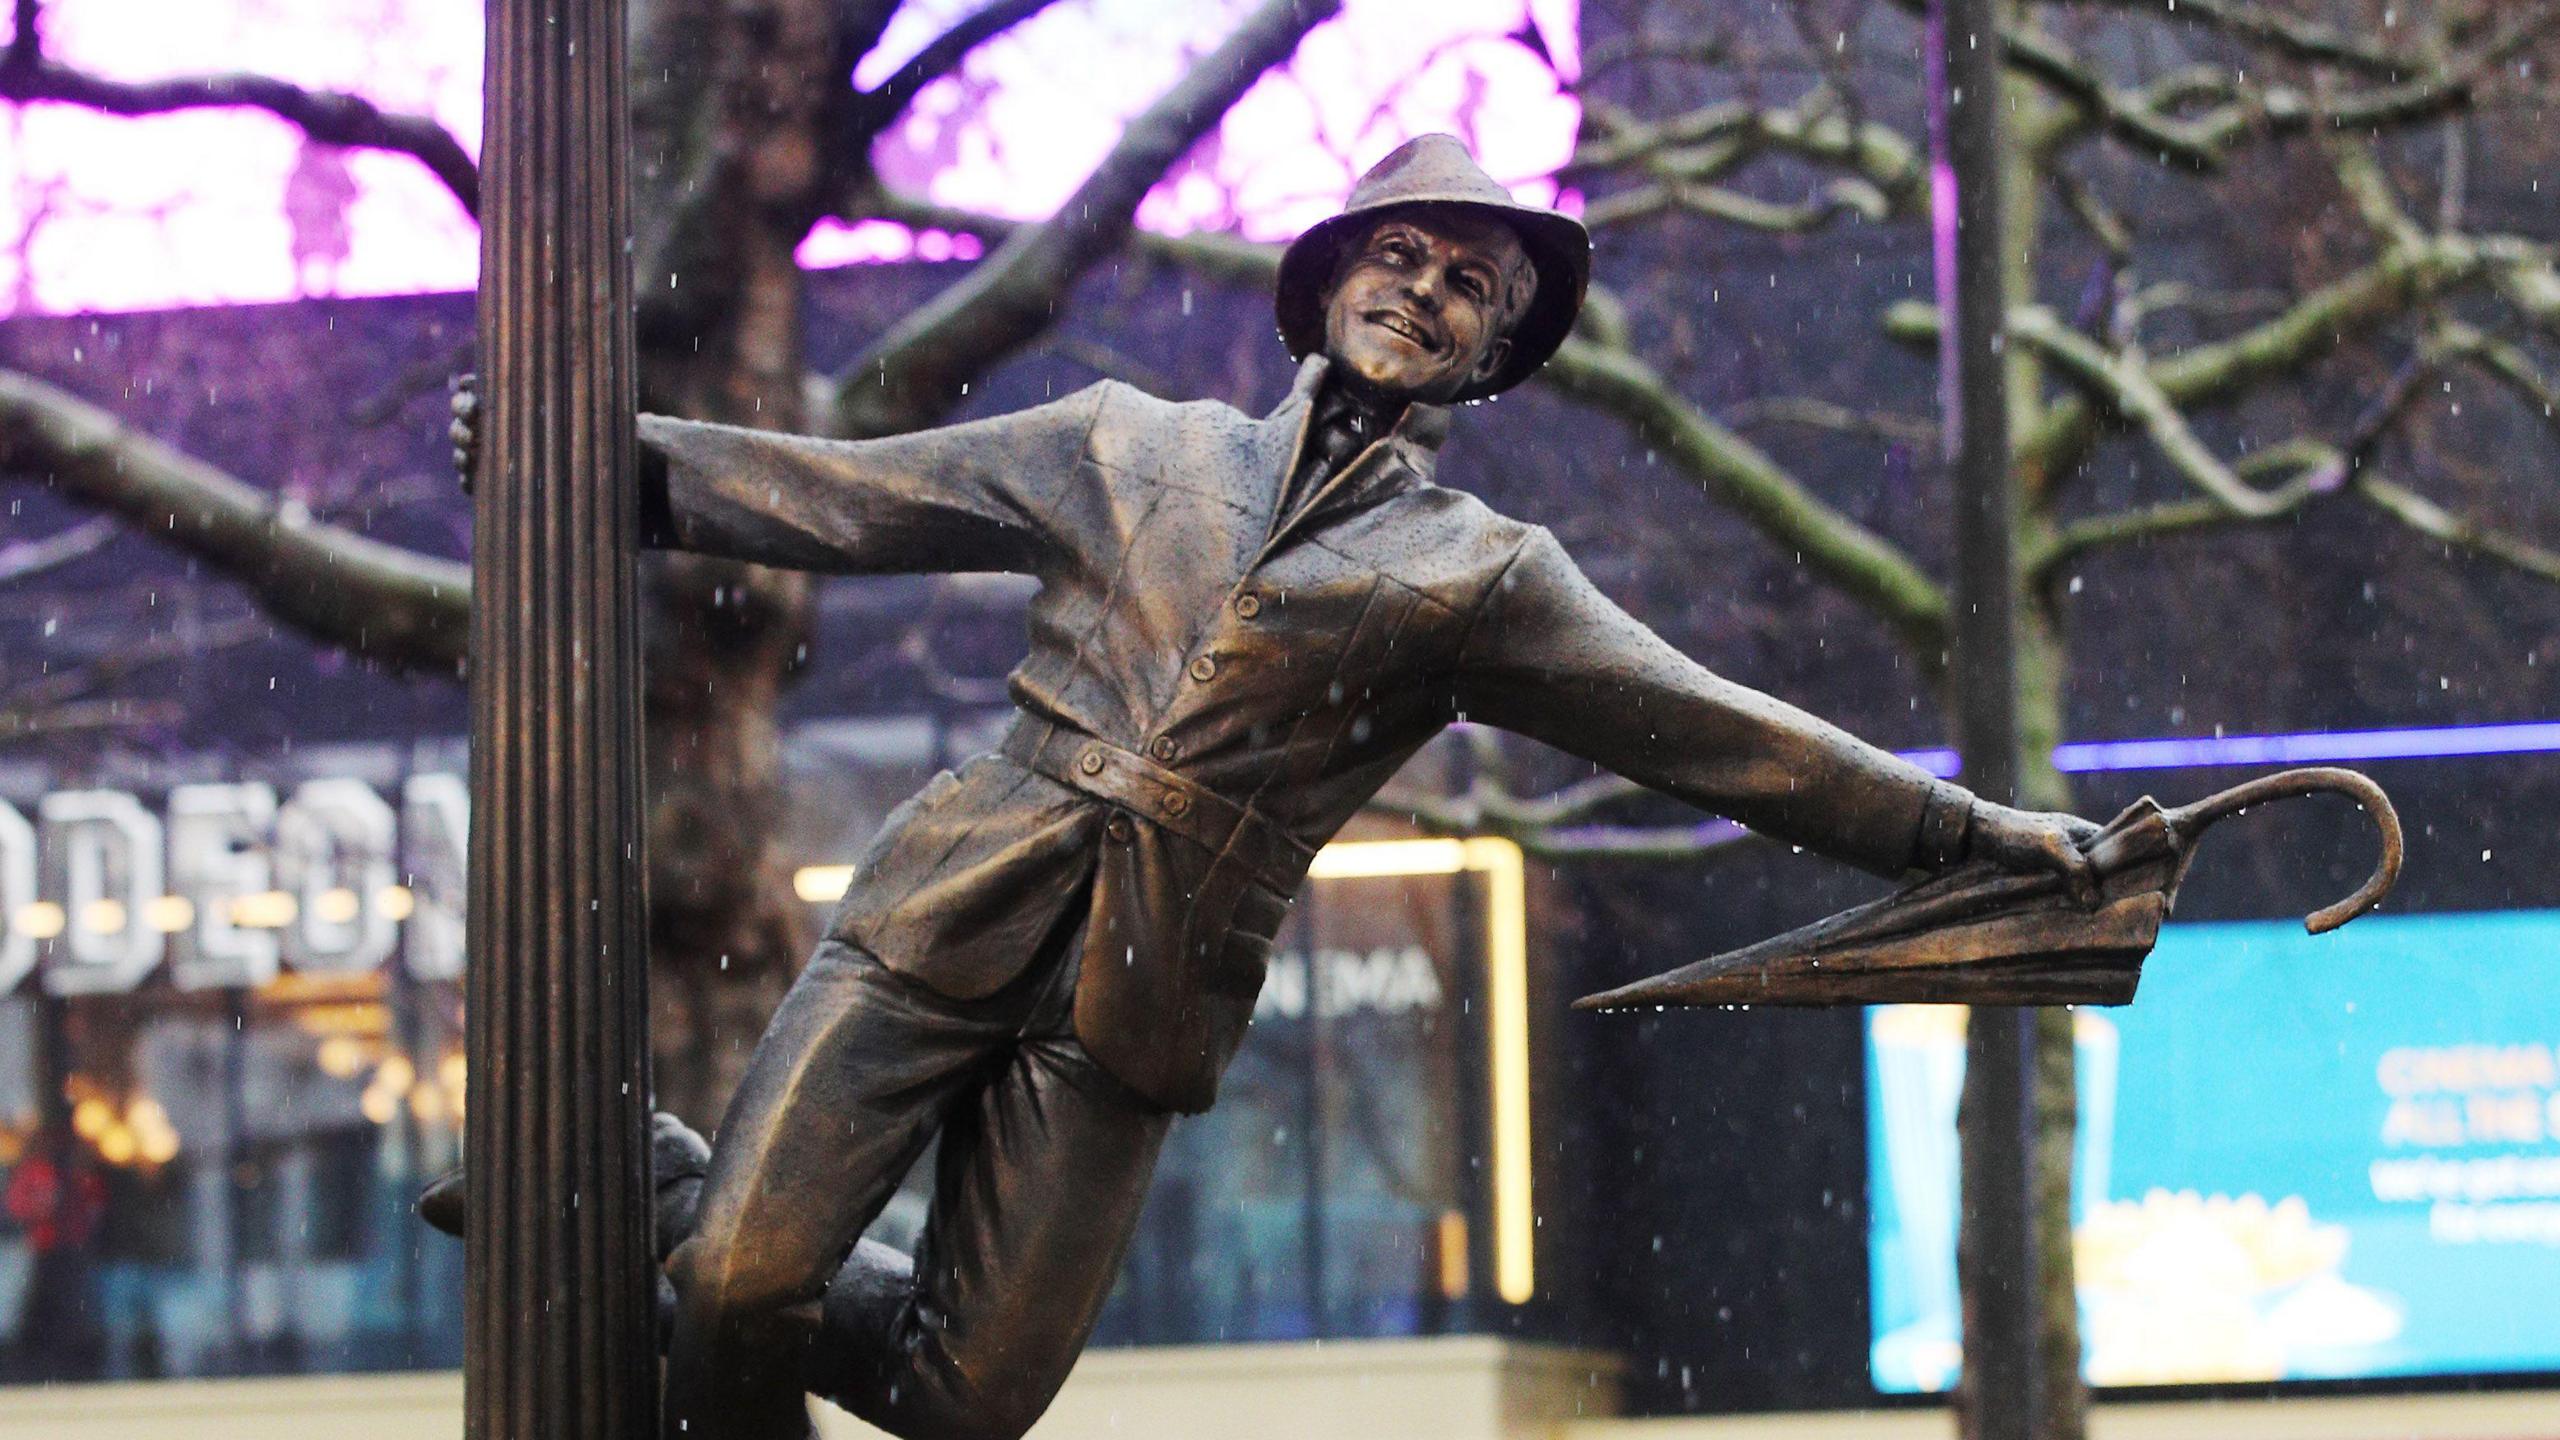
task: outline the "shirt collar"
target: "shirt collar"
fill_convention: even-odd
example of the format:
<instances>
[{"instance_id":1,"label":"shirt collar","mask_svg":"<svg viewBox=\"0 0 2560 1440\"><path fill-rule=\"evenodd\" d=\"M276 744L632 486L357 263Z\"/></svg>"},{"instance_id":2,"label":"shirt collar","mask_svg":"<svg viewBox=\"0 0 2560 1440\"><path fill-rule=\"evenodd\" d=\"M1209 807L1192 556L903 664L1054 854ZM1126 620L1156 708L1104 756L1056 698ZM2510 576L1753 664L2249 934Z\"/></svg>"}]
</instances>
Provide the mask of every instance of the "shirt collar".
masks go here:
<instances>
[{"instance_id":1,"label":"shirt collar","mask_svg":"<svg viewBox=\"0 0 2560 1440\"><path fill-rule=\"evenodd\" d=\"M1447 437L1451 421L1451 407L1416 402L1407 406L1403 415L1390 432L1390 437L1419 454L1410 455L1428 472L1428 457L1435 456ZM1329 359L1320 352L1308 355L1301 363L1290 391L1271 418L1291 413L1294 420L1308 415L1330 367Z\"/></svg>"}]
</instances>

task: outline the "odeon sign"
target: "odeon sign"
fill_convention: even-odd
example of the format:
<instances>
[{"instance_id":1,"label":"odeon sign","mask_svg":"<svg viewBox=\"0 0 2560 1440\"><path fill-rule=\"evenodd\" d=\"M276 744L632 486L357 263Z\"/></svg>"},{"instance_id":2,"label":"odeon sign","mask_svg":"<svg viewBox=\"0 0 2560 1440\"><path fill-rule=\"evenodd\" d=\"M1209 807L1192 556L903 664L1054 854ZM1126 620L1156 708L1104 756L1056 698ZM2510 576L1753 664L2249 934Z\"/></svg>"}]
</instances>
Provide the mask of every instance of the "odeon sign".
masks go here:
<instances>
[{"instance_id":1,"label":"odeon sign","mask_svg":"<svg viewBox=\"0 0 2560 1440\"><path fill-rule=\"evenodd\" d=\"M106 789L63 791L41 797L32 821L16 807L0 801L0 996L13 992L33 974L50 994L73 996L132 991L166 966L170 983L185 990L254 987L275 979L283 968L314 973L356 974L381 968L397 950L409 974L428 980L456 978L464 969L463 884L469 797L460 776L422 773L404 782L397 808L370 784L352 778L311 778L282 798L264 783L197 784L172 788L157 813L132 793Z\"/></svg>"}]
</instances>

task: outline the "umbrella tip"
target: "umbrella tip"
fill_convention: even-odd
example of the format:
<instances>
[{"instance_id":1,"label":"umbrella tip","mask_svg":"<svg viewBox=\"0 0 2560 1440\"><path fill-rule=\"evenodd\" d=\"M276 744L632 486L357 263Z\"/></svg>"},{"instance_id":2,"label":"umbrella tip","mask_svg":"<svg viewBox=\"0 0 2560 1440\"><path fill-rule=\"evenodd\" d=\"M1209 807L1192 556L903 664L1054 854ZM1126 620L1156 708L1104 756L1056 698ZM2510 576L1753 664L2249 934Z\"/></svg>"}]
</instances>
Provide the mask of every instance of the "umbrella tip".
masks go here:
<instances>
[{"instance_id":1,"label":"umbrella tip","mask_svg":"<svg viewBox=\"0 0 2560 1440\"><path fill-rule=\"evenodd\" d=\"M1657 976L1612 989L1583 996L1573 1001L1570 1006L1574 1011L1599 1012L1635 1009L1648 1005L1658 1008L1663 1005L1682 1003L1683 999L1675 988L1664 985L1665 976Z\"/></svg>"}]
</instances>

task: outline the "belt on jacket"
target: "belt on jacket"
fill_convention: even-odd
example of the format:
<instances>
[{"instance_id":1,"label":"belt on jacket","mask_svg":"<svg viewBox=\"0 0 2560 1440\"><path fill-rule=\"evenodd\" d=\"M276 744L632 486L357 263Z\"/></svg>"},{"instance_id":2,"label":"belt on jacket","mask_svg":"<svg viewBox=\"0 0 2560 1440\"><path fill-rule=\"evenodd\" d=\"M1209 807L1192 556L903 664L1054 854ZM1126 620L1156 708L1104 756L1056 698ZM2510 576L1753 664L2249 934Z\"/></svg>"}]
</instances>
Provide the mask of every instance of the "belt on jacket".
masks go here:
<instances>
[{"instance_id":1,"label":"belt on jacket","mask_svg":"<svg viewBox=\"0 0 2560 1440\"><path fill-rule=\"evenodd\" d=\"M1234 854L1254 875L1287 896L1304 877L1315 851L1265 814L1220 795L1138 753L1048 721L1026 718L1009 732L999 750L1010 759L1061 784L1121 808L1188 839L1215 855Z\"/></svg>"}]
</instances>

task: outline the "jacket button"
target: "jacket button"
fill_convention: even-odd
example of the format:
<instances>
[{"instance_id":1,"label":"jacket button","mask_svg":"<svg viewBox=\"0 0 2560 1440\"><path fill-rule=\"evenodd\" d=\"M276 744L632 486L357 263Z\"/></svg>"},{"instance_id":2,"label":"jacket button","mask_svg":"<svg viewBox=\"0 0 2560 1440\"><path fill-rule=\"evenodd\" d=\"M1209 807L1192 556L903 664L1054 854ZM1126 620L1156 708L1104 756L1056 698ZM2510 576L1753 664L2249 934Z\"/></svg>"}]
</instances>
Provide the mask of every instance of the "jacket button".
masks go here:
<instances>
[{"instance_id":1,"label":"jacket button","mask_svg":"<svg viewBox=\"0 0 2560 1440\"><path fill-rule=\"evenodd\" d=\"M1234 603L1235 612L1241 617L1248 620L1257 617L1262 608L1262 599L1255 593L1246 593L1239 596Z\"/></svg>"},{"instance_id":2,"label":"jacket button","mask_svg":"<svg viewBox=\"0 0 2560 1440\"><path fill-rule=\"evenodd\" d=\"M1104 759L1099 751L1088 751L1080 758L1079 767L1082 772L1089 776L1100 774L1106 765Z\"/></svg>"},{"instance_id":3,"label":"jacket button","mask_svg":"<svg viewBox=\"0 0 2560 1440\"><path fill-rule=\"evenodd\" d=\"M1115 813L1106 821L1105 834L1112 842L1127 843L1133 836L1133 827L1127 816Z\"/></svg>"},{"instance_id":4,"label":"jacket button","mask_svg":"<svg viewBox=\"0 0 2560 1440\"><path fill-rule=\"evenodd\" d=\"M1188 673L1194 680L1205 683L1213 679L1217 672L1217 664L1213 656L1203 655L1190 662Z\"/></svg>"},{"instance_id":5,"label":"jacket button","mask_svg":"<svg viewBox=\"0 0 2560 1440\"><path fill-rule=\"evenodd\" d=\"M1188 798L1185 794L1178 792L1167 792L1162 801L1162 807L1167 815L1178 817L1186 813L1190 805Z\"/></svg>"},{"instance_id":6,"label":"jacket button","mask_svg":"<svg viewBox=\"0 0 2560 1440\"><path fill-rule=\"evenodd\" d=\"M1174 741L1167 737L1160 736L1150 743L1149 751L1153 758L1161 762L1172 762L1179 752L1179 748Z\"/></svg>"}]
</instances>

